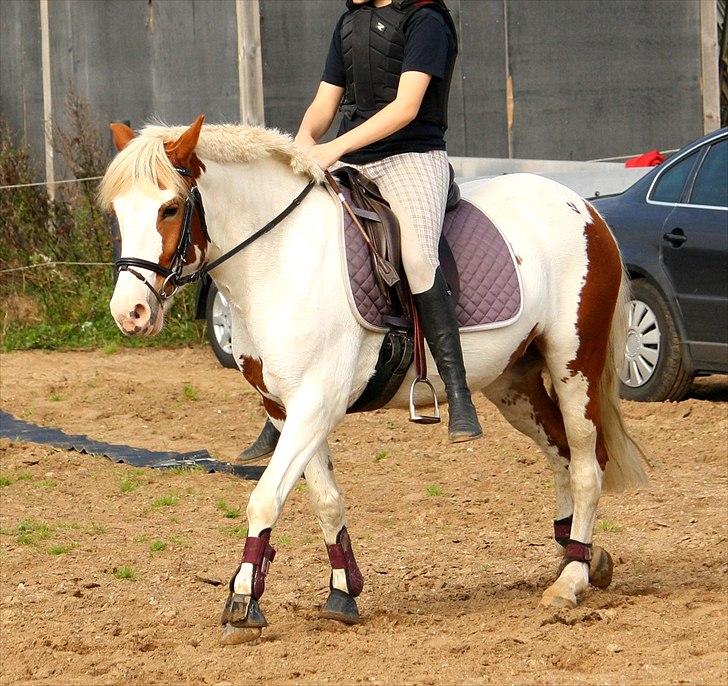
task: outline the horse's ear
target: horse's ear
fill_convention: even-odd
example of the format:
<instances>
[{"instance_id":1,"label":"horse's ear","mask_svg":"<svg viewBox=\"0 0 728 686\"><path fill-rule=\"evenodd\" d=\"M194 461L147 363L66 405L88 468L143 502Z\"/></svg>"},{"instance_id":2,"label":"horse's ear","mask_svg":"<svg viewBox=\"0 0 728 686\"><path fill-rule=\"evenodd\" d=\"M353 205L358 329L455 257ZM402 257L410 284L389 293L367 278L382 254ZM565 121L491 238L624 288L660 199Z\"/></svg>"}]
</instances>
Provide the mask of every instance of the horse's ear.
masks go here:
<instances>
[{"instance_id":1,"label":"horse's ear","mask_svg":"<svg viewBox=\"0 0 728 686\"><path fill-rule=\"evenodd\" d=\"M178 163L185 166L189 163L198 141L200 133L205 117L202 113L189 128L185 131L181 135L170 148L170 152L173 152Z\"/></svg>"},{"instance_id":2,"label":"horse's ear","mask_svg":"<svg viewBox=\"0 0 728 686\"><path fill-rule=\"evenodd\" d=\"M126 146L135 136L134 132L130 127L123 123L116 122L109 124L112 132L114 144L118 151L123 150Z\"/></svg>"}]
</instances>

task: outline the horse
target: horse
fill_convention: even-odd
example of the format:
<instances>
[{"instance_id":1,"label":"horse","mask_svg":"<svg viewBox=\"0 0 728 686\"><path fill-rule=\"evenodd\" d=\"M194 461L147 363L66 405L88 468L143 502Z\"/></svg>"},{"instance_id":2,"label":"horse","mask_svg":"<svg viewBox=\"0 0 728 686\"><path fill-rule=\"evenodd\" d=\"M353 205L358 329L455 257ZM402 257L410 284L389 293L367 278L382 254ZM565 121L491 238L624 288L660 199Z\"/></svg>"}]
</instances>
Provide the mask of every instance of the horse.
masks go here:
<instances>
[{"instance_id":1,"label":"horse","mask_svg":"<svg viewBox=\"0 0 728 686\"><path fill-rule=\"evenodd\" d=\"M233 353L244 376L259 392L268 416L282 435L247 504L248 533L241 561L232 577L222 617L224 643L254 640L268 623L260 605L274 551L270 534L294 485L305 476L332 567L324 616L352 624L360 620L355 600L364 585L346 525L346 509L336 480L327 437L365 388L377 362L383 335L364 329L352 313L341 268L340 203L324 184L323 172L289 136L271 128L204 124L202 115L191 126L148 125L137 134L123 124L111 124L117 152L100 184L99 201L116 213L123 242L110 310L125 335L154 335L160 331L176 290L207 269L231 306ZM502 328L462 332L462 346L470 388L482 391L511 425L534 441L544 453L553 472L555 491L554 535L563 559L554 582L542 592L542 605L573 608L590 583L605 588L611 580L612 562L607 552L591 543L600 492L646 485L642 450L626 430L619 404L617 370L624 356L628 287L619 250L610 229L593 206L565 186L533 174L514 174L464 184L462 195L482 208L501 230L516 256L522 279L522 311L518 320ZM412 370L387 407L407 408ZM437 397L445 402L444 384L433 374Z\"/></svg>"}]
</instances>

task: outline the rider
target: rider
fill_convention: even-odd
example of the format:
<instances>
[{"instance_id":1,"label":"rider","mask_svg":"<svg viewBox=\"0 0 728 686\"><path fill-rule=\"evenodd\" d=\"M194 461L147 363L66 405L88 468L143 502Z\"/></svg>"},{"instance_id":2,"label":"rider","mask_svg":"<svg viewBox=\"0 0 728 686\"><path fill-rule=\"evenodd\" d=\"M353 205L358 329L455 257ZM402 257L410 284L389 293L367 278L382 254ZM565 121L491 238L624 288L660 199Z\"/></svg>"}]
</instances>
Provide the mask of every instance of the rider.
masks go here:
<instances>
[{"instance_id":1,"label":"rider","mask_svg":"<svg viewBox=\"0 0 728 686\"><path fill-rule=\"evenodd\" d=\"M456 30L443 0L346 0L347 9L335 26L323 74L316 96L304 116L295 140L325 169L340 162L356 168L375 183L398 217L401 228L403 265L422 321L422 327L447 392L449 408L449 435L452 442L471 440L483 436L467 385L454 304L438 264L438 249L449 183L449 167L444 138L450 82L457 53ZM249 459L277 434L268 425L256 444L242 454ZM317 143L328 130L338 109L343 115L337 137L326 143Z\"/></svg>"}]
</instances>

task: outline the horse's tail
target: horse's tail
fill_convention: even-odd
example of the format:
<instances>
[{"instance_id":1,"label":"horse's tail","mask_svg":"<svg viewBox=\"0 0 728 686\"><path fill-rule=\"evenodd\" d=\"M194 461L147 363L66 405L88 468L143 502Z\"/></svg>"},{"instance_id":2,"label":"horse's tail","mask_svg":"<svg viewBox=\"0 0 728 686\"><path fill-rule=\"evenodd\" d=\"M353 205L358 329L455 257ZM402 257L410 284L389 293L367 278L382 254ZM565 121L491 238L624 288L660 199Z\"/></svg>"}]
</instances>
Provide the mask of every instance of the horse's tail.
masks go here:
<instances>
[{"instance_id":1,"label":"horse's tail","mask_svg":"<svg viewBox=\"0 0 728 686\"><path fill-rule=\"evenodd\" d=\"M629 433L624 423L620 405L619 388L619 370L623 364L628 325L630 290L627 275L623 272L622 278L610 330L606 361L599 386L603 433L608 459L604 476L603 488L607 491L615 491L646 486L649 481L644 469L645 456L641 448Z\"/></svg>"}]
</instances>

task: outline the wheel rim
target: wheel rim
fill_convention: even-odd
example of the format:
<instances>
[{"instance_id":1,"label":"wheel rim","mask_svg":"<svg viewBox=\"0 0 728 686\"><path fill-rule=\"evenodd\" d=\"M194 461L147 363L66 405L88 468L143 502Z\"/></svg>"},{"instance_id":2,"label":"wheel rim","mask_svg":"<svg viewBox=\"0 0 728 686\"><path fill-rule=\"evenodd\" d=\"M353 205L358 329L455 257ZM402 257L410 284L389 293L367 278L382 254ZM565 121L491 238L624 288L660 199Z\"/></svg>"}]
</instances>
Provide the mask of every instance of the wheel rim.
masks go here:
<instances>
[{"instance_id":1,"label":"wheel rim","mask_svg":"<svg viewBox=\"0 0 728 686\"><path fill-rule=\"evenodd\" d=\"M219 291L217 291L213 300L212 313L212 320L214 336L221 349L227 354L232 354L230 313L228 303L224 295Z\"/></svg>"},{"instance_id":2,"label":"wheel rim","mask_svg":"<svg viewBox=\"0 0 728 686\"><path fill-rule=\"evenodd\" d=\"M660 332L656 315L652 309L645 303L639 300L631 300L629 314L629 325L625 350L625 356L620 375L621 380L626 386L634 388L645 385L653 376L659 359L660 351Z\"/></svg>"}]
</instances>

